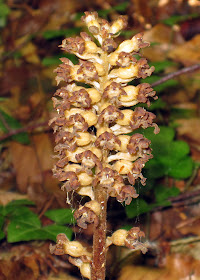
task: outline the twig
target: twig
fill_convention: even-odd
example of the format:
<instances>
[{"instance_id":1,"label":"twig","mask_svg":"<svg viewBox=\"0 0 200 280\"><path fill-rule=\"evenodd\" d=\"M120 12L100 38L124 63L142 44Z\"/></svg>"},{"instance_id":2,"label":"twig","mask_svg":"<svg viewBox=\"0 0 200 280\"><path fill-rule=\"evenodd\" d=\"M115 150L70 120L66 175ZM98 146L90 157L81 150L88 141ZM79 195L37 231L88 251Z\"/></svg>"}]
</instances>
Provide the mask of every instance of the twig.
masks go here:
<instances>
[{"instance_id":1,"label":"twig","mask_svg":"<svg viewBox=\"0 0 200 280\"><path fill-rule=\"evenodd\" d=\"M16 129L12 130L14 129L11 130L7 133L6 133L0 137L0 141L2 141L10 137L18 134L23 132L32 131L37 128L40 127L48 126L48 121L45 121L43 122L30 124L26 126ZM50 129L49 127L48 130Z\"/></svg>"},{"instance_id":2,"label":"twig","mask_svg":"<svg viewBox=\"0 0 200 280\"><path fill-rule=\"evenodd\" d=\"M184 201L190 199L194 197L200 196L200 189L197 190L189 192L186 192L179 195L178 196L169 198L170 201L174 204L179 203L177 202Z\"/></svg>"},{"instance_id":3,"label":"twig","mask_svg":"<svg viewBox=\"0 0 200 280\"><path fill-rule=\"evenodd\" d=\"M3 116L1 112L0 113L0 120L3 124L3 125L9 132L11 129Z\"/></svg>"},{"instance_id":4,"label":"twig","mask_svg":"<svg viewBox=\"0 0 200 280\"><path fill-rule=\"evenodd\" d=\"M159 80L151 84L152 88L153 87L157 86L167 81L183 74L190 73L188 72L193 72L199 70L200 70L200 64L194 64L194 65L187 67L181 69L175 72L173 72L165 76Z\"/></svg>"}]
</instances>

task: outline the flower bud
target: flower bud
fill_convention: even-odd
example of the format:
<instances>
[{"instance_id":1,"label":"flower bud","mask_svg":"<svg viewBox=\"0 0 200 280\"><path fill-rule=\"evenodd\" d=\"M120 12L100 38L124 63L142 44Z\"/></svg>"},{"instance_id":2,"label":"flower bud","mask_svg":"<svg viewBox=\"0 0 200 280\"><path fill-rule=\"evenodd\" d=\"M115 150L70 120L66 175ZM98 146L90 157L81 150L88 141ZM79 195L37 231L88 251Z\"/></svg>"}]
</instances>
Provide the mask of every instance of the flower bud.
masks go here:
<instances>
[{"instance_id":1,"label":"flower bud","mask_svg":"<svg viewBox=\"0 0 200 280\"><path fill-rule=\"evenodd\" d=\"M113 164L114 171L115 169L118 173L123 175L123 174L125 175L129 173L133 167L134 165L134 163L128 160L124 160L123 159L119 160Z\"/></svg>"},{"instance_id":2,"label":"flower bud","mask_svg":"<svg viewBox=\"0 0 200 280\"><path fill-rule=\"evenodd\" d=\"M120 101L125 102L129 102L137 99L137 97L139 89L137 87L131 86L127 86L125 87L124 88L124 89L126 93L126 95L121 95L119 99Z\"/></svg>"},{"instance_id":3,"label":"flower bud","mask_svg":"<svg viewBox=\"0 0 200 280\"><path fill-rule=\"evenodd\" d=\"M125 242L127 235L127 230L123 229L120 229L116 231L112 234L111 238L110 238L113 244L119 246L125 246Z\"/></svg>"},{"instance_id":4,"label":"flower bud","mask_svg":"<svg viewBox=\"0 0 200 280\"><path fill-rule=\"evenodd\" d=\"M114 69L110 72L109 77L111 79L116 78L115 80L118 82L119 79L124 79L128 80L128 79L132 80L135 76L135 79L138 75L138 66L136 65L130 64L128 67L122 68L121 67L117 69Z\"/></svg>"},{"instance_id":5,"label":"flower bud","mask_svg":"<svg viewBox=\"0 0 200 280\"><path fill-rule=\"evenodd\" d=\"M94 192L92 186L82 186L78 188L77 193L80 195L84 196L88 196L92 199L90 200L94 200Z\"/></svg>"},{"instance_id":6,"label":"flower bud","mask_svg":"<svg viewBox=\"0 0 200 280\"><path fill-rule=\"evenodd\" d=\"M82 17L82 19L86 24L89 30L92 34L97 35L99 33L100 29L100 25L97 20L98 16L96 12L91 13L89 12L85 12L85 16Z\"/></svg>"},{"instance_id":7,"label":"flower bud","mask_svg":"<svg viewBox=\"0 0 200 280\"><path fill-rule=\"evenodd\" d=\"M110 28L109 33L111 34L115 34L125 28L127 24L127 18L124 16L120 16L118 19L113 22Z\"/></svg>"},{"instance_id":8,"label":"flower bud","mask_svg":"<svg viewBox=\"0 0 200 280\"><path fill-rule=\"evenodd\" d=\"M94 104L100 101L101 97L101 95L98 90L97 90L94 88L88 88L87 91L92 101L92 104Z\"/></svg>"},{"instance_id":9,"label":"flower bud","mask_svg":"<svg viewBox=\"0 0 200 280\"><path fill-rule=\"evenodd\" d=\"M80 272L82 276L86 278L91 279L91 265L88 263L83 263L80 267Z\"/></svg>"},{"instance_id":10,"label":"flower bud","mask_svg":"<svg viewBox=\"0 0 200 280\"><path fill-rule=\"evenodd\" d=\"M76 142L78 146L85 146L89 144L92 140L92 135L90 133L86 132L79 132L79 136L76 138Z\"/></svg>"},{"instance_id":11,"label":"flower bud","mask_svg":"<svg viewBox=\"0 0 200 280\"><path fill-rule=\"evenodd\" d=\"M130 136L126 135L119 135L118 137L121 142L121 145L116 145L116 149L119 151L123 152L127 152L127 146L130 140Z\"/></svg>"},{"instance_id":12,"label":"flower bud","mask_svg":"<svg viewBox=\"0 0 200 280\"><path fill-rule=\"evenodd\" d=\"M126 110L122 110L123 115L124 115L122 119L119 119L115 122L118 124L124 126L124 125L128 125L130 124L130 120L131 120L134 114L133 112L134 112L133 110L125 109Z\"/></svg>"},{"instance_id":13,"label":"flower bud","mask_svg":"<svg viewBox=\"0 0 200 280\"><path fill-rule=\"evenodd\" d=\"M98 216L100 215L101 211L101 207L99 203L95 200L91 201L90 201L84 204L86 205L83 205L90 209Z\"/></svg>"}]
</instances>

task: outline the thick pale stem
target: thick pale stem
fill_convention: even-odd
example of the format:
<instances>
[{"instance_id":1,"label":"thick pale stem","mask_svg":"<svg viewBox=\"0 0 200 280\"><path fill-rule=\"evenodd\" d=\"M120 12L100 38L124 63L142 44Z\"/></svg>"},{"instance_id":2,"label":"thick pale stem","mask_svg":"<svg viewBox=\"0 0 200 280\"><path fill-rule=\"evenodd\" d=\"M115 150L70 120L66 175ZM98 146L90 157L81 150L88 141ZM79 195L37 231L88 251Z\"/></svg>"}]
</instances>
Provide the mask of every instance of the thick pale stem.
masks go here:
<instances>
[{"instance_id":1,"label":"thick pale stem","mask_svg":"<svg viewBox=\"0 0 200 280\"><path fill-rule=\"evenodd\" d=\"M94 193L95 191L95 200L100 203L101 207L101 214L100 214L98 227L94 228L93 241L93 258L91 270L91 280L105 280L106 268L106 255L107 251L106 246L106 240L107 218L107 203L108 197L106 189L99 185L99 186L95 188ZM107 55L104 51L101 55L101 58L104 62L105 74L100 83L100 91L102 94L104 89L104 85L107 81L107 78L109 70L109 66L108 62ZM107 154L109 152L104 150L103 155L102 163L106 162Z\"/></svg>"},{"instance_id":2,"label":"thick pale stem","mask_svg":"<svg viewBox=\"0 0 200 280\"><path fill-rule=\"evenodd\" d=\"M101 213L98 227L94 228L93 243L93 257L91 274L91 280L103 280L105 279L106 259L106 241L107 215L107 194L106 190L100 187L97 187L95 191L95 200L97 200L101 205Z\"/></svg>"}]
</instances>

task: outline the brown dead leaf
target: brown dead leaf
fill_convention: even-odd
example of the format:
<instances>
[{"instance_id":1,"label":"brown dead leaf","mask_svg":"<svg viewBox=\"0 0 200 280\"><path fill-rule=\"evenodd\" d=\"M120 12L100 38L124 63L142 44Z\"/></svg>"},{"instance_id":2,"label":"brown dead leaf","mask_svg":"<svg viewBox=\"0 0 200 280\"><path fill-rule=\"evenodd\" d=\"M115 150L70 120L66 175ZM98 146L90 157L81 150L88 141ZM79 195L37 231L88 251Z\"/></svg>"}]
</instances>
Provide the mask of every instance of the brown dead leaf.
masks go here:
<instances>
[{"instance_id":1,"label":"brown dead leaf","mask_svg":"<svg viewBox=\"0 0 200 280\"><path fill-rule=\"evenodd\" d=\"M1 248L0 252L1 256L0 263L0 279L11 280L46 280L49 272L50 271L57 273L57 269L53 265L58 266L59 262L50 254L49 247L49 242L33 242L31 243L16 245L12 244L12 247L8 245Z\"/></svg>"},{"instance_id":2,"label":"brown dead leaf","mask_svg":"<svg viewBox=\"0 0 200 280\"><path fill-rule=\"evenodd\" d=\"M190 119L180 119L176 120L179 126L177 127L177 131L178 135L184 138L191 146L196 148L199 152L200 150L200 118L192 118Z\"/></svg>"},{"instance_id":3,"label":"brown dead leaf","mask_svg":"<svg viewBox=\"0 0 200 280\"><path fill-rule=\"evenodd\" d=\"M144 33L144 40L151 43L157 43L149 48L147 48L143 49L142 54L143 52L144 56L153 61L161 61L165 59L166 59L167 53L171 50L172 50L184 42L184 40L179 32L174 31L169 27L161 23L159 23L149 30Z\"/></svg>"},{"instance_id":4,"label":"brown dead leaf","mask_svg":"<svg viewBox=\"0 0 200 280\"><path fill-rule=\"evenodd\" d=\"M199 267L200 265L200 261L196 261L191 257L186 255L180 254L172 254L166 258L166 264L164 268L160 268L140 266L126 266L121 270L119 279L117 280L156 280L160 279L165 280L190 280L188 279L196 280L200 280L200 271Z\"/></svg>"},{"instance_id":5,"label":"brown dead leaf","mask_svg":"<svg viewBox=\"0 0 200 280\"><path fill-rule=\"evenodd\" d=\"M81 1L60 0L59 0L55 1L57 2L53 2L56 4L54 8L55 10L55 12L51 14L51 17L50 17L48 22L46 26L45 24L44 30L59 30L63 24L65 24L71 21L71 17L72 13L81 8ZM50 2L47 0L43 0L43 2L47 2L46 4Z\"/></svg>"},{"instance_id":6,"label":"brown dead leaf","mask_svg":"<svg viewBox=\"0 0 200 280\"><path fill-rule=\"evenodd\" d=\"M24 195L14 192L0 191L0 205L5 205L10 202L14 200L24 199L28 199L27 195Z\"/></svg>"},{"instance_id":7,"label":"brown dead leaf","mask_svg":"<svg viewBox=\"0 0 200 280\"><path fill-rule=\"evenodd\" d=\"M28 79L32 76L33 76L34 71L32 67L32 70L29 69L31 68L24 64L19 67L17 67L13 66L6 69L4 69L4 72L2 77L0 77L0 90L2 95L4 95L8 93L12 88L17 87L22 88L26 86Z\"/></svg>"},{"instance_id":8,"label":"brown dead leaf","mask_svg":"<svg viewBox=\"0 0 200 280\"><path fill-rule=\"evenodd\" d=\"M61 273L54 275L50 275L47 280L78 280L81 278L77 278L70 275L68 275L65 273Z\"/></svg>"},{"instance_id":9,"label":"brown dead leaf","mask_svg":"<svg viewBox=\"0 0 200 280\"><path fill-rule=\"evenodd\" d=\"M186 66L189 66L198 63L200 63L200 35L197 35L189 41L173 49L168 53L168 57L171 58L176 61L180 62Z\"/></svg>"},{"instance_id":10,"label":"brown dead leaf","mask_svg":"<svg viewBox=\"0 0 200 280\"><path fill-rule=\"evenodd\" d=\"M28 146L15 142L11 142L10 147L11 148L12 160L16 173L16 177L18 188L22 193L26 193L28 185L37 184L44 184L44 173L51 170L53 166L53 160L51 156L53 154L53 150L51 142L47 134L39 134L41 135L36 135L31 138L33 144Z\"/></svg>"}]
</instances>

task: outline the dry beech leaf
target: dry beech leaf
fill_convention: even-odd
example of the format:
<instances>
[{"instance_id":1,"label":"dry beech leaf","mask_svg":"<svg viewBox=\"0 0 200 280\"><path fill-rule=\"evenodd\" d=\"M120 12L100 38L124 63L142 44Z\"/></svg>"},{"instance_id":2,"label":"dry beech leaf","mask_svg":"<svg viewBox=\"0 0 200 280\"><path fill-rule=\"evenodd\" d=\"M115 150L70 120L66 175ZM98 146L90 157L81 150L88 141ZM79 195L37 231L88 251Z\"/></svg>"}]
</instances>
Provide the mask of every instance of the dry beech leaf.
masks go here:
<instances>
[{"instance_id":1,"label":"dry beech leaf","mask_svg":"<svg viewBox=\"0 0 200 280\"><path fill-rule=\"evenodd\" d=\"M190 280L188 279L196 280L200 280L200 271L199 267L200 265L200 261L195 260L191 257L186 255L180 254L172 254L166 258L166 264L164 268L158 268L147 266L149 267L141 266L133 266L129 265L124 267L121 271L118 280L156 280L160 279L165 280Z\"/></svg>"},{"instance_id":2,"label":"dry beech leaf","mask_svg":"<svg viewBox=\"0 0 200 280\"><path fill-rule=\"evenodd\" d=\"M32 137L32 141L33 145L26 146L12 141L11 146L12 161L16 172L16 177L18 188L21 192L25 193L27 189L28 185L36 183L42 183L44 173L52 169L53 164L53 160L51 156L53 154L52 145L49 138L47 134L39 134L41 135L36 135Z\"/></svg>"},{"instance_id":3,"label":"dry beech leaf","mask_svg":"<svg viewBox=\"0 0 200 280\"><path fill-rule=\"evenodd\" d=\"M178 45L183 44L184 40L180 34L181 33L175 32L169 27L161 23L159 23L149 30L144 33L144 40L154 44L155 42L155 45L154 45L149 48L143 49L142 52L145 57L153 61L161 61L165 59L166 59L167 53L169 51L174 49Z\"/></svg>"},{"instance_id":4,"label":"dry beech leaf","mask_svg":"<svg viewBox=\"0 0 200 280\"><path fill-rule=\"evenodd\" d=\"M57 274L53 276L53 275L48 277L47 280L77 280L80 278L76 278L70 275L68 275L65 273L61 273Z\"/></svg>"},{"instance_id":5,"label":"dry beech leaf","mask_svg":"<svg viewBox=\"0 0 200 280\"><path fill-rule=\"evenodd\" d=\"M14 200L28 199L27 195L23 195L15 192L12 192L0 191L0 205L5 205Z\"/></svg>"},{"instance_id":6,"label":"dry beech leaf","mask_svg":"<svg viewBox=\"0 0 200 280\"><path fill-rule=\"evenodd\" d=\"M59 30L62 26L62 25L68 23L66 22L71 21L70 16L78 9L80 9L81 3L80 1L60 0L58 0L53 2L55 12L51 14L51 15L48 22L43 29L44 30ZM49 5L50 2L48 0L48 4L47 2L46 5ZM46 0L41 1L45 3Z\"/></svg>"},{"instance_id":7,"label":"dry beech leaf","mask_svg":"<svg viewBox=\"0 0 200 280\"><path fill-rule=\"evenodd\" d=\"M33 43L29 42L22 48L21 49L21 53L24 58L25 56L25 58L28 63L39 64L40 64L40 59L37 53L37 48Z\"/></svg>"},{"instance_id":8,"label":"dry beech leaf","mask_svg":"<svg viewBox=\"0 0 200 280\"><path fill-rule=\"evenodd\" d=\"M180 125L177 128L178 135L188 140L190 144L198 150L200 150L200 119L198 118L193 118L189 119L180 119L175 121Z\"/></svg>"},{"instance_id":9,"label":"dry beech leaf","mask_svg":"<svg viewBox=\"0 0 200 280\"><path fill-rule=\"evenodd\" d=\"M174 59L174 60L182 63L186 66L189 66L198 63L200 63L200 35L197 35L189 41L173 49L168 53L168 57Z\"/></svg>"}]
</instances>

